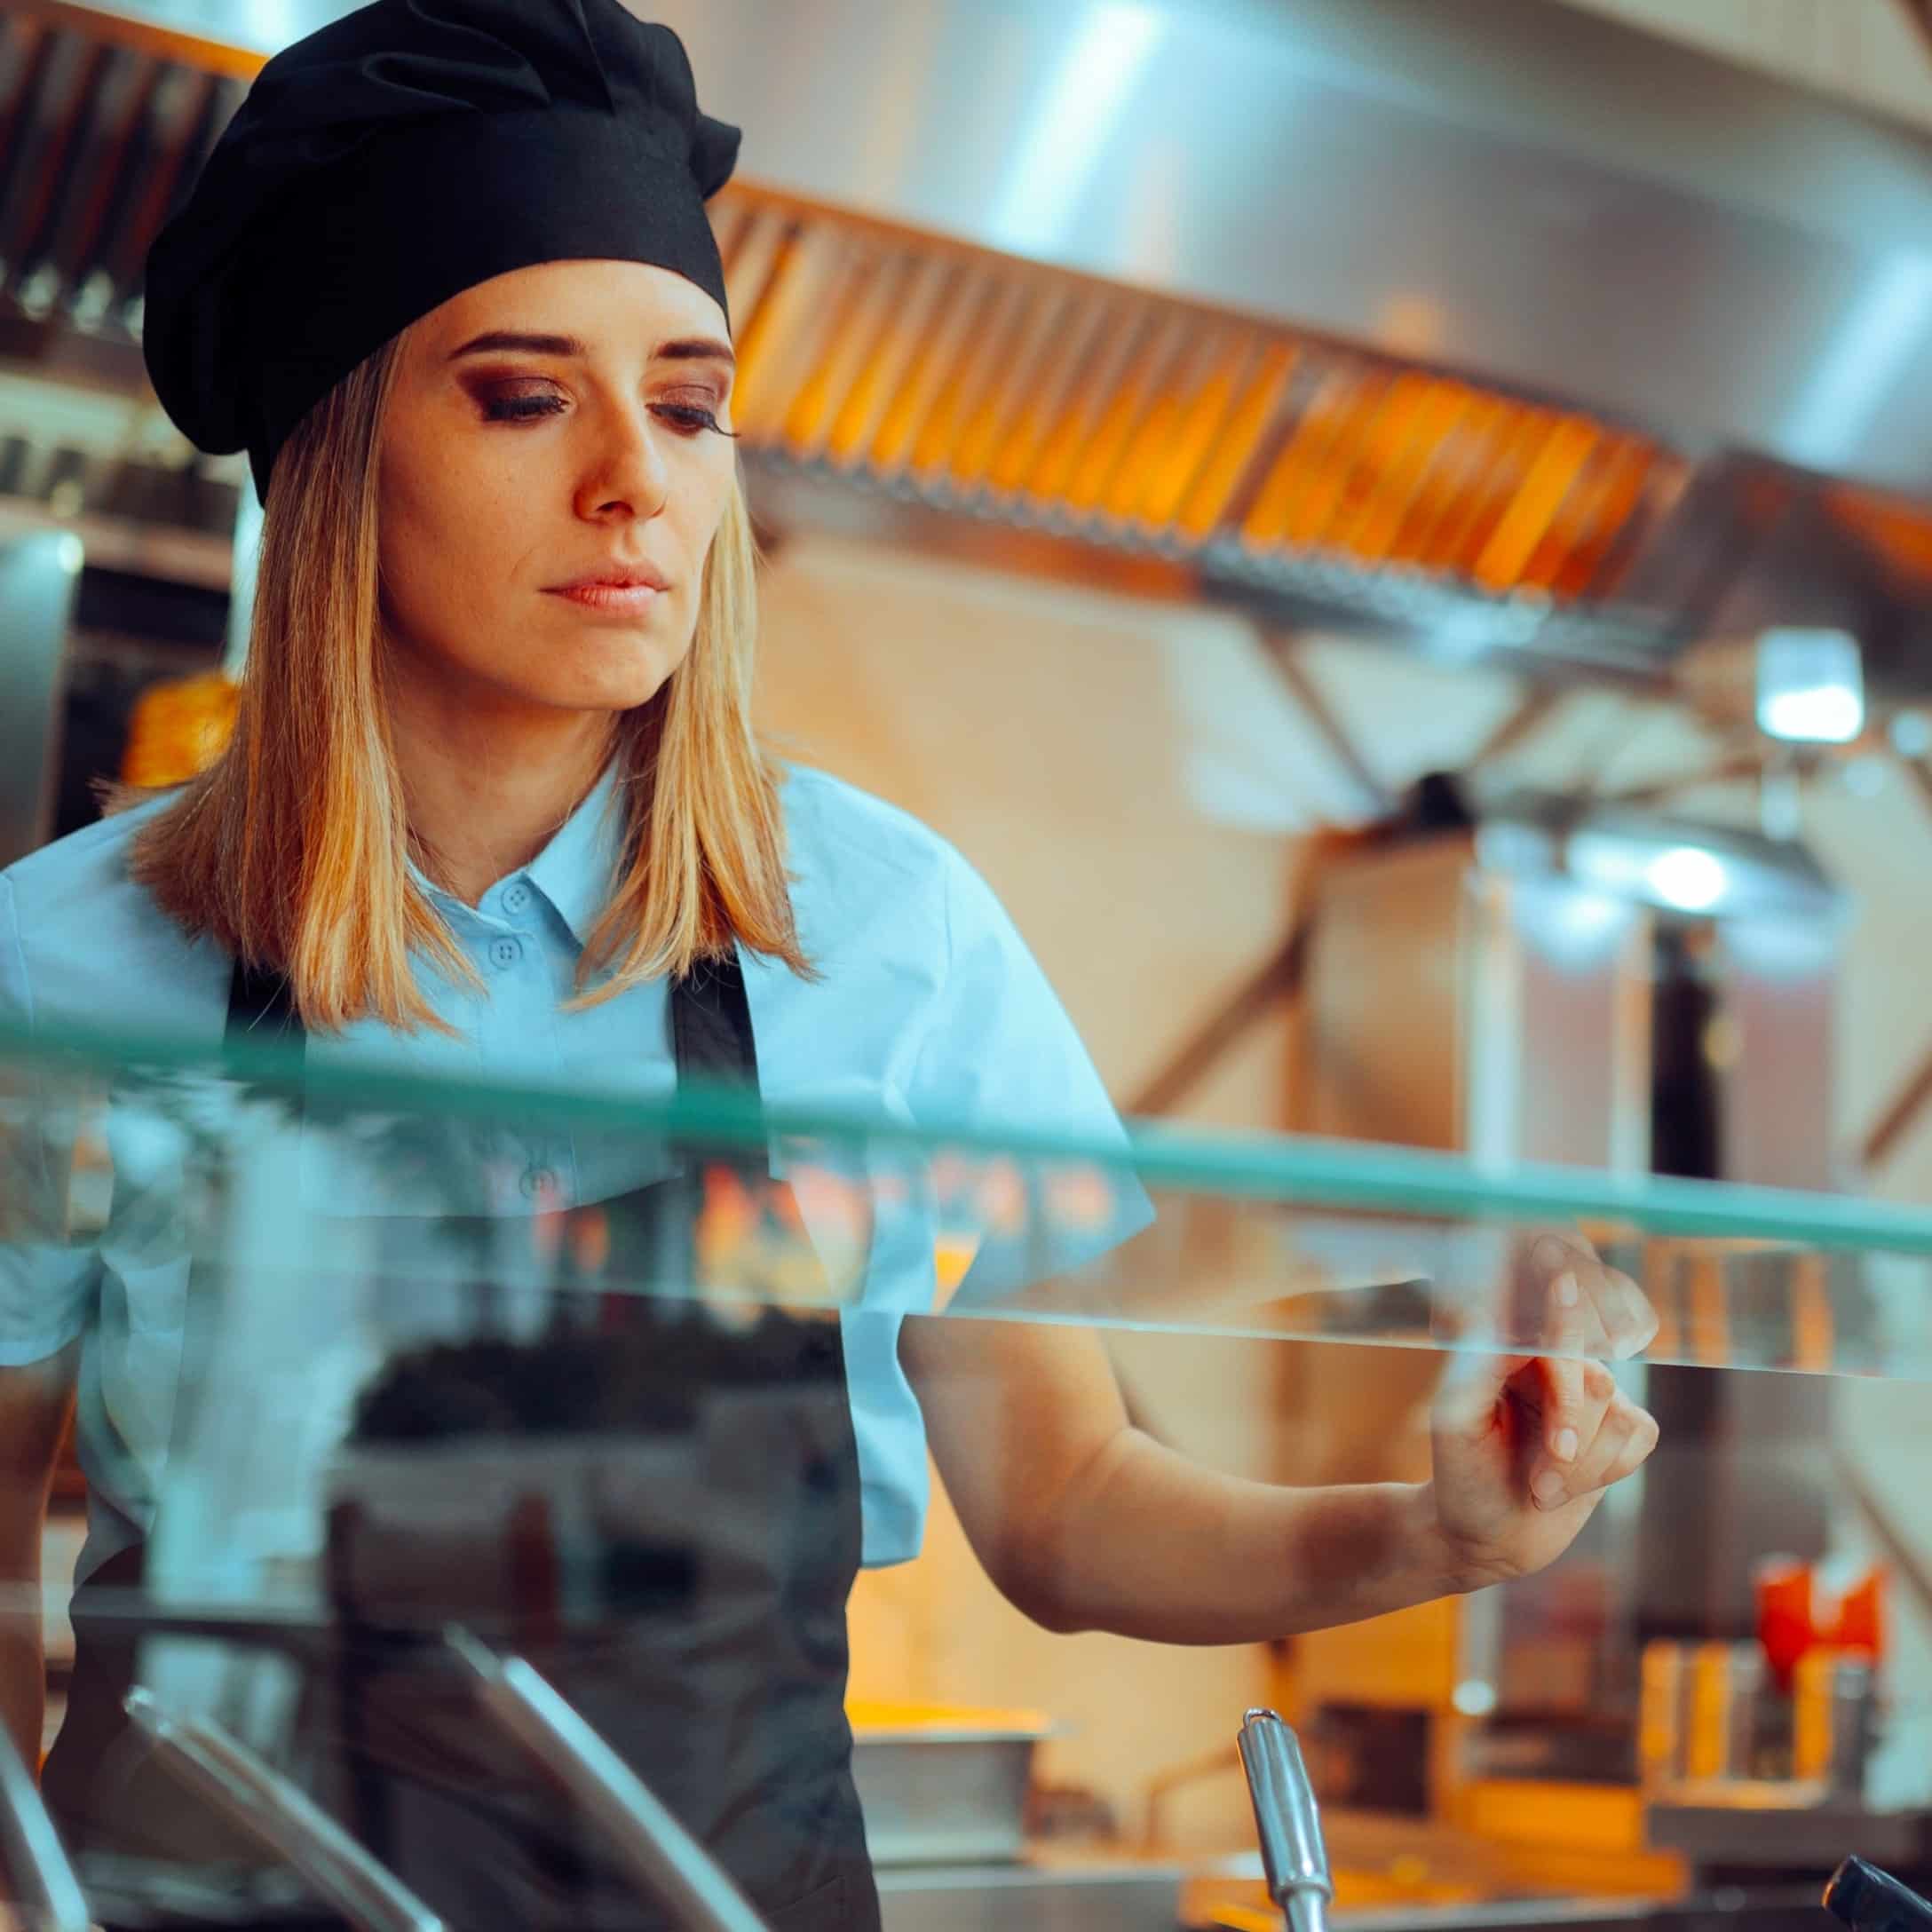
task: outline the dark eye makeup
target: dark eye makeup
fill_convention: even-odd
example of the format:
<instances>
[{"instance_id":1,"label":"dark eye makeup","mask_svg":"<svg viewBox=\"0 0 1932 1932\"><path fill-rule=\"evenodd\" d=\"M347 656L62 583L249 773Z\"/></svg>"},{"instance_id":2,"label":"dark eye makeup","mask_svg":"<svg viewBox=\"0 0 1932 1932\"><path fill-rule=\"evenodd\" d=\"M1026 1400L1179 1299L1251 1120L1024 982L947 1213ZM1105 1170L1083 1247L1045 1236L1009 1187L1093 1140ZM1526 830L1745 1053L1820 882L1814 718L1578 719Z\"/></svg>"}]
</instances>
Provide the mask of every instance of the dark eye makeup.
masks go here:
<instances>
[{"instance_id":1,"label":"dark eye makeup","mask_svg":"<svg viewBox=\"0 0 1932 1932\"><path fill-rule=\"evenodd\" d=\"M566 406L564 398L554 392L526 392L483 391L477 395L487 422L496 423L525 423L544 419L560 413ZM650 405L653 414L684 435L693 436L708 432L734 439L736 432L724 429L712 408L704 405L667 402Z\"/></svg>"}]
</instances>

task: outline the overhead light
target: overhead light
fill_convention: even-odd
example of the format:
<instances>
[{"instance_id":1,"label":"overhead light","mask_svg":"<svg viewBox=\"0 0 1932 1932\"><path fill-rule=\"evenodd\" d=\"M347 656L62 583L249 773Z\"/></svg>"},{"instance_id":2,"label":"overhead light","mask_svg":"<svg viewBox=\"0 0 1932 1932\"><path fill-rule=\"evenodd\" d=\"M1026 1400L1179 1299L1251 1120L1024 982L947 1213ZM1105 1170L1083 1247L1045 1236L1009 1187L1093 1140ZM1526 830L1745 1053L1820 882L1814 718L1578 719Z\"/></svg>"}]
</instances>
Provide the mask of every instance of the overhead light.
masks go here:
<instances>
[{"instance_id":1,"label":"overhead light","mask_svg":"<svg viewBox=\"0 0 1932 1932\"><path fill-rule=\"evenodd\" d=\"M1864 729L1865 706L1861 652L1856 637L1841 629L1790 628L1768 630L1760 635L1757 645L1757 720L1761 730L1772 738L1800 743L1848 743L1857 739Z\"/></svg>"},{"instance_id":2,"label":"overhead light","mask_svg":"<svg viewBox=\"0 0 1932 1932\"><path fill-rule=\"evenodd\" d=\"M1773 917L1824 929L1836 927L1842 908L1840 894L1802 844L1777 840L1744 827L1670 819L1639 809L1525 793L1494 804L1477 830L1476 858L1478 868L1532 883L1553 876L1566 879L1579 903L1572 929L1560 935L1545 915L1538 914L1538 930L1580 942L1598 924L1608 924L1606 901L1643 905L1693 918Z\"/></svg>"},{"instance_id":3,"label":"overhead light","mask_svg":"<svg viewBox=\"0 0 1932 1932\"><path fill-rule=\"evenodd\" d=\"M1584 827L1572 834L1566 847L1566 865L1571 875L1596 892L1646 901L1675 911L1696 914L1713 912L1732 896L1735 882L1723 857L1706 846L1677 842L1659 844L1651 838L1619 831Z\"/></svg>"},{"instance_id":4,"label":"overhead light","mask_svg":"<svg viewBox=\"0 0 1932 1932\"><path fill-rule=\"evenodd\" d=\"M1724 862L1714 853L1698 847L1685 845L1667 849L1650 860L1644 868L1645 882L1659 900L1676 909L1692 913L1710 911L1724 899L1730 883Z\"/></svg>"}]
</instances>

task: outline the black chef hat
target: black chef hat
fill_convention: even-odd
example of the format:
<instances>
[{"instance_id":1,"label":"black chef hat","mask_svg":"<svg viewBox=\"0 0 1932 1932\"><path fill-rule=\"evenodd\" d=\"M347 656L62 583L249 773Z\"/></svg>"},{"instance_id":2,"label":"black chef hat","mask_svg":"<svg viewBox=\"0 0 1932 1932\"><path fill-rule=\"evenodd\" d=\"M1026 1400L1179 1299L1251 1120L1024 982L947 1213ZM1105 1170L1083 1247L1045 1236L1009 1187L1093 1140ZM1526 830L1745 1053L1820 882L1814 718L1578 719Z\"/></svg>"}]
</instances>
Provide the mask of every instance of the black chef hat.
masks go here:
<instances>
[{"instance_id":1,"label":"black chef hat","mask_svg":"<svg viewBox=\"0 0 1932 1932\"><path fill-rule=\"evenodd\" d=\"M146 367L167 414L198 447L213 454L248 448L258 494L265 497L274 455L307 410L360 361L409 323L465 289L503 272L553 259L637 259L682 273L725 305L723 267L703 204L732 175L740 131L700 113L685 48L669 28L639 21L615 0L376 0L284 50L267 63L214 148L189 198L158 236L147 261L144 330Z\"/></svg>"}]
</instances>

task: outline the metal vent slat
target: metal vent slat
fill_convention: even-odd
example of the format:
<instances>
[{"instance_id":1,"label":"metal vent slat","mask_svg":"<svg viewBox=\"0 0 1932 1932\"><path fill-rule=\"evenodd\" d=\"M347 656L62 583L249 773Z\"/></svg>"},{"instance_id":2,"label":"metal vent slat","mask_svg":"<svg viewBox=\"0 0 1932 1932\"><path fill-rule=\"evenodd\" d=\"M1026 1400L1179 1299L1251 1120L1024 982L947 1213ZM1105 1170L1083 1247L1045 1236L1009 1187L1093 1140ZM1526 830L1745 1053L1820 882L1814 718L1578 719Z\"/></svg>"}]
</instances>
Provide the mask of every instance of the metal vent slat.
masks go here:
<instances>
[{"instance_id":1,"label":"metal vent slat","mask_svg":"<svg viewBox=\"0 0 1932 1932\"><path fill-rule=\"evenodd\" d=\"M1031 508L1033 482L1041 471L1049 438L1069 417L1083 381L1104 350L1112 321L1107 305L1069 295L1064 322L1052 331L1036 379L1022 397L989 472L989 483L1007 501L1026 510Z\"/></svg>"},{"instance_id":2,"label":"metal vent slat","mask_svg":"<svg viewBox=\"0 0 1932 1932\"><path fill-rule=\"evenodd\" d=\"M919 344L935 326L951 279L950 264L938 257L922 259L902 257L882 281L882 310L878 332L839 408L831 431L830 453L833 462L844 469L862 468L882 435L886 412L907 379Z\"/></svg>"},{"instance_id":3,"label":"metal vent slat","mask_svg":"<svg viewBox=\"0 0 1932 1932\"><path fill-rule=\"evenodd\" d=\"M1580 467L1577 478L1526 563L1523 574L1524 582L1547 595L1556 597L1580 545L1599 529L1622 469L1633 466L1639 473L1648 459L1640 447L1623 437L1598 436Z\"/></svg>"},{"instance_id":4,"label":"metal vent slat","mask_svg":"<svg viewBox=\"0 0 1932 1932\"><path fill-rule=\"evenodd\" d=\"M1147 463L1145 479L1130 511L1138 527L1149 536L1176 535L1174 527L1191 495L1199 488L1219 439L1227 432L1245 374L1254 367L1257 348L1252 331L1223 329L1202 333L1186 384L1175 397Z\"/></svg>"},{"instance_id":5,"label":"metal vent slat","mask_svg":"<svg viewBox=\"0 0 1932 1932\"><path fill-rule=\"evenodd\" d=\"M50 162L57 153L60 130L69 118L72 99L85 66L97 53L91 44L68 36L50 34L32 51L22 81L21 95L10 119L5 176L0 179L0 271L9 287L19 281L21 258L58 185Z\"/></svg>"},{"instance_id":6,"label":"metal vent slat","mask_svg":"<svg viewBox=\"0 0 1932 1932\"><path fill-rule=\"evenodd\" d=\"M10 76L5 105L0 111L0 271L5 268L10 232L17 210L24 204L27 162L51 74L57 70L60 38L33 20L0 20Z\"/></svg>"},{"instance_id":7,"label":"metal vent slat","mask_svg":"<svg viewBox=\"0 0 1932 1932\"><path fill-rule=\"evenodd\" d=\"M1034 515L1044 518L1067 508L1072 480L1082 455L1104 416L1109 395L1127 376L1155 323L1153 304L1123 293L1118 297L1096 300L1097 321L1090 352L1075 371L1056 417L1041 443L1034 463L1022 482Z\"/></svg>"},{"instance_id":8,"label":"metal vent slat","mask_svg":"<svg viewBox=\"0 0 1932 1932\"><path fill-rule=\"evenodd\" d=\"M1176 521L1184 541L1202 544L1218 529L1234 521L1235 499L1244 479L1252 472L1257 451L1271 423L1277 419L1298 363L1297 351L1291 344L1276 341L1263 344L1239 378L1226 426L1215 435L1198 474L1179 509Z\"/></svg>"},{"instance_id":9,"label":"metal vent slat","mask_svg":"<svg viewBox=\"0 0 1932 1932\"><path fill-rule=\"evenodd\" d=\"M148 185L122 241L124 285L136 291L130 313L131 326L139 329L139 292L147 253L154 240L198 172L207 153L239 103L243 91L239 83L211 73L175 97L170 123L161 136L159 153Z\"/></svg>"},{"instance_id":10,"label":"metal vent slat","mask_svg":"<svg viewBox=\"0 0 1932 1932\"><path fill-rule=\"evenodd\" d=\"M98 144L90 190L74 221L70 251L63 270L77 312L97 321L113 297L111 287L98 285L94 279L108 262L116 229L137 195L137 175L131 161L156 110L168 72L157 60L131 53L125 58L123 97L114 111L113 123Z\"/></svg>"},{"instance_id":11,"label":"metal vent slat","mask_svg":"<svg viewBox=\"0 0 1932 1932\"><path fill-rule=\"evenodd\" d=\"M1181 425L1198 407L1200 394L1219 343L1220 331L1212 325L1187 324L1178 321L1170 333L1171 357L1152 381L1133 433L1123 453L1121 464L1106 494L1105 510L1119 527L1152 534L1162 520L1151 513L1149 505L1162 495L1180 493L1187 482Z\"/></svg>"},{"instance_id":12,"label":"metal vent slat","mask_svg":"<svg viewBox=\"0 0 1932 1932\"><path fill-rule=\"evenodd\" d=\"M814 352L808 357L809 371L795 388L778 435L781 445L795 457L806 460L817 455L835 416L837 403L847 392L862 348L868 313L876 297L883 264L877 251L861 245L839 248L820 272L820 307L814 333Z\"/></svg>"},{"instance_id":13,"label":"metal vent slat","mask_svg":"<svg viewBox=\"0 0 1932 1932\"><path fill-rule=\"evenodd\" d=\"M1073 306L1065 292L1049 286L1039 291L1016 317L1002 351L1007 360L996 380L987 385L963 431L953 463L955 486L967 492L990 491L990 477L1049 372L1052 355Z\"/></svg>"},{"instance_id":14,"label":"metal vent slat","mask_svg":"<svg viewBox=\"0 0 1932 1932\"><path fill-rule=\"evenodd\" d=\"M58 291L59 281L42 275L43 265L80 196L87 171L87 137L117 69L124 71L128 58L114 48L99 45L89 48L75 71L66 107L45 132L45 146L33 159L27 211L9 252L15 278L30 287L41 280L50 300Z\"/></svg>"},{"instance_id":15,"label":"metal vent slat","mask_svg":"<svg viewBox=\"0 0 1932 1932\"><path fill-rule=\"evenodd\" d=\"M740 431L762 440L774 441L780 436L787 412L811 366L829 324L838 274L850 255L844 237L829 226L800 225L788 234L738 351L739 369L736 399Z\"/></svg>"}]
</instances>

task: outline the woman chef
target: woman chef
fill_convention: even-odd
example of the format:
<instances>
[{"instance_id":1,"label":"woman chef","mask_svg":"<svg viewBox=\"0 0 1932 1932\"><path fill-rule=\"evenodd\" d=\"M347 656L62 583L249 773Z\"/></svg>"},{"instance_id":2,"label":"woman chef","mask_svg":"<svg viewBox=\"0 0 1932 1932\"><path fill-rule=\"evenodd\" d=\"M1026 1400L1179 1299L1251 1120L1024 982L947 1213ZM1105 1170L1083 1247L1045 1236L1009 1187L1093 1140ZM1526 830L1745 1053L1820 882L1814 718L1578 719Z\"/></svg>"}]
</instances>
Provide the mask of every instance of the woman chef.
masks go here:
<instances>
[{"instance_id":1,"label":"woman chef","mask_svg":"<svg viewBox=\"0 0 1932 1932\"><path fill-rule=\"evenodd\" d=\"M836 1103L907 1120L1115 1130L1105 1094L1064 1014L986 886L938 837L844 784L764 756L748 724L754 566L731 430L733 362L724 280L704 203L732 172L739 132L701 114L679 41L609 0L376 0L270 60L151 256L145 352L162 405L202 448L247 451L265 508L250 652L232 748L194 783L59 842L0 874L0 1020L40 1028L137 1017L207 1040L266 1017L321 1063L383 1054L420 1073L493 1072L654 1093L693 1075L742 1080L777 1103ZM1103 1352L1076 1328L919 1318L930 1270L909 1269L895 1318L763 1334L760 1385L827 1392L805 1470L772 1464L736 1499L785 1555L754 1585L727 1660L628 1647L568 1686L582 1709L708 1842L774 1926L831 1930L879 1924L843 1719L844 1599L857 1568L915 1554L928 1442L976 1551L1004 1593L1043 1624L1192 1643L1248 1642L1367 1616L1543 1566L1653 1446L1655 1429L1595 1361L1644 1347L1653 1318L1631 1283L1554 1236L1519 1260L1553 1358L1485 1363L1475 1399L1438 1415L1429 1484L1298 1491L1234 1481L1191 1465L1129 1427ZM161 1451L170 1315L141 1271L117 1266L113 1226L90 1258L22 1246L0 1255L5 1575L32 1582L50 1461L75 1393L92 1514L76 1621L91 1581L136 1576ZM597 1849L451 1737L413 1739L402 1696L383 1760L390 1859L459 1928L653 1924ZM66 1727L47 1764L48 1795L72 1832L108 1831L124 1656L83 1635ZM598 1198L601 1182L571 1145L538 1146L494 1211ZM11 1625L0 1686L17 1737L38 1738L38 1650ZM58 1220L59 1160L0 1176Z\"/></svg>"}]
</instances>

